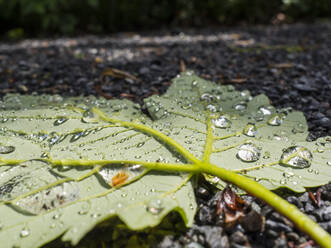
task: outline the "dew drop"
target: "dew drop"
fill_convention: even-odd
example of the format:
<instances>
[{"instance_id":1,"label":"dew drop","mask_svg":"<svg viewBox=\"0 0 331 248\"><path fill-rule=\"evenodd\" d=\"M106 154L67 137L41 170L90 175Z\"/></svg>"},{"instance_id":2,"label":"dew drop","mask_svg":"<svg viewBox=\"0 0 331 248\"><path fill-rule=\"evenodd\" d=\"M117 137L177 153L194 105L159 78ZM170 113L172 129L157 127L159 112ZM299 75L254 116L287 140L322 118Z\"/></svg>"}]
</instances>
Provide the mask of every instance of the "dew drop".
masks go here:
<instances>
[{"instance_id":1,"label":"dew drop","mask_svg":"<svg viewBox=\"0 0 331 248\"><path fill-rule=\"evenodd\" d=\"M313 171L315 172L314 173L317 175L319 174L319 170L317 169Z\"/></svg>"},{"instance_id":2,"label":"dew drop","mask_svg":"<svg viewBox=\"0 0 331 248\"><path fill-rule=\"evenodd\" d=\"M281 156L280 161L281 165L290 166L294 168L300 168L298 169L307 168L311 165L311 162L313 158L312 154L307 148L300 146L292 146L284 150L283 154Z\"/></svg>"},{"instance_id":3,"label":"dew drop","mask_svg":"<svg viewBox=\"0 0 331 248\"><path fill-rule=\"evenodd\" d=\"M13 153L11 152L15 151L15 147L13 146L0 146L0 154L4 154Z\"/></svg>"},{"instance_id":4,"label":"dew drop","mask_svg":"<svg viewBox=\"0 0 331 248\"><path fill-rule=\"evenodd\" d=\"M247 108L247 104L242 102L240 103L239 103L233 106L234 109L240 111L242 111L246 109Z\"/></svg>"},{"instance_id":5,"label":"dew drop","mask_svg":"<svg viewBox=\"0 0 331 248\"><path fill-rule=\"evenodd\" d=\"M283 120L283 116L280 114L275 114L271 116L267 123L272 126L280 126L282 124Z\"/></svg>"},{"instance_id":6,"label":"dew drop","mask_svg":"<svg viewBox=\"0 0 331 248\"><path fill-rule=\"evenodd\" d=\"M84 123L97 123L98 121L98 120L93 112L89 110L88 110L84 112L83 115L82 119L80 120Z\"/></svg>"},{"instance_id":7,"label":"dew drop","mask_svg":"<svg viewBox=\"0 0 331 248\"><path fill-rule=\"evenodd\" d=\"M208 111L209 109L209 111L214 113L218 111L217 110L216 106L212 105L213 104L208 104L206 107Z\"/></svg>"},{"instance_id":8,"label":"dew drop","mask_svg":"<svg viewBox=\"0 0 331 248\"><path fill-rule=\"evenodd\" d=\"M192 104L188 103L181 105L181 108L185 110L190 109L192 106Z\"/></svg>"},{"instance_id":9,"label":"dew drop","mask_svg":"<svg viewBox=\"0 0 331 248\"><path fill-rule=\"evenodd\" d=\"M21 230L20 235L21 239L22 238L26 237L30 235L30 230L26 227L25 227Z\"/></svg>"},{"instance_id":10,"label":"dew drop","mask_svg":"<svg viewBox=\"0 0 331 248\"><path fill-rule=\"evenodd\" d=\"M283 177L280 181L280 185L281 184L283 185L287 183L287 180L284 178Z\"/></svg>"},{"instance_id":11,"label":"dew drop","mask_svg":"<svg viewBox=\"0 0 331 248\"><path fill-rule=\"evenodd\" d=\"M78 212L79 215L84 215L88 214L89 210L90 212L91 206L90 202L84 202L83 204L82 202L81 208Z\"/></svg>"},{"instance_id":12,"label":"dew drop","mask_svg":"<svg viewBox=\"0 0 331 248\"><path fill-rule=\"evenodd\" d=\"M149 203L147 207L147 211L152 214L154 215L158 215L162 211L164 207L163 206L163 201L160 199L152 199Z\"/></svg>"},{"instance_id":13,"label":"dew drop","mask_svg":"<svg viewBox=\"0 0 331 248\"><path fill-rule=\"evenodd\" d=\"M222 128L227 128L231 127L231 121L224 116L220 116L219 118L215 119L212 120L213 123L215 127Z\"/></svg>"},{"instance_id":14,"label":"dew drop","mask_svg":"<svg viewBox=\"0 0 331 248\"><path fill-rule=\"evenodd\" d=\"M195 81L192 81L192 86L195 87L198 85L198 81L197 80L193 80Z\"/></svg>"},{"instance_id":15,"label":"dew drop","mask_svg":"<svg viewBox=\"0 0 331 248\"><path fill-rule=\"evenodd\" d=\"M270 152L269 151L265 151L263 155L264 160L265 159L269 159L271 156Z\"/></svg>"},{"instance_id":16,"label":"dew drop","mask_svg":"<svg viewBox=\"0 0 331 248\"><path fill-rule=\"evenodd\" d=\"M301 123L300 122L297 126L292 129L292 133L296 134L297 133L303 133L305 130L305 126Z\"/></svg>"},{"instance_id":17,"label":"dew drop","mask_svg":"<svg viewBox=\"0 0 331 248\"><path fill-rule=\"evenodd\" d=\"M200 98L200 99L204 101L211 102L213 99L213 95L212 95L209 93L203 93Z\"/></svg>"},{"instance_id":18,"label":"dew drop","mask_svg":"<svg viewBox=\"0 0 331 248\"><path fill-rule=\"evenodd\" d=\"M319 147L317 150L318 153L323 153L324 151L324 149Z\"/></svg>"},{"instance_id":19,"label":"dew drop","mask_svg":"<svg viewBox=\"0 0 331 248\"><path fill-rule=\"evenodd\" d=\"M66 117L59 117L54 121L53 125L56 126L58 126L66 122L67 120L68 122L68 118Z\"/></svg>"},{"instance_id":20,"label":"dew drop","mask_svg":"<svg viewBox=\"0 0 331 248\"><path fill-rule=\"evenodd\" d=\"M264 115L262 111L258 110L258 111L252 114L253 118L257 121L263 121L264 119Z\"/></svg>"},{"instance_id":21,"label":"dew drop","mask_svg":"<svg viewBox=\"0 0 331 248\"><path fill-rule=\"evenodd\" d=\"M260 152L258 148L253 144L247 143L245 143L239 147L239 151L237 153L237 157L241 160L245 162L252 162L257 161L260 157Z\"/></svg>"},{"instance_id":22,"label":"dew drop","mask_svg":"<svg viewBox=\"0 0 331 248\"><path fill-rule=\"evenodd\" d=\"M261 106L257 109L263 113L263 115L271 115L273 111L273 107L271 106L266 106L268 107L262 106Z\"/></svg>"},{"instance_id":23,"label":"dew drop","mask_svg":"<svg viewBox=\"0 0 331 248\"><path fill-rule=\"evenodd\" d=\"M331 166L331 161L327 161L326 164L329 166Z\"/></svg>"},{"instance_id":24,"label":"dew drop","mask_svg":"<svg viewBox=\"0 0 331 248\"><path fill-rule=\"evenodd\" d=\"M257 133L257 129L255 125L250 123L248 124L247 124L243 130L243 134L250 137L255 137Z\"/></svg>"},{"instance_id":25,"label":"dew drop","mask_svg":"<svg viewBox=\"0 0 331 248\"><path fill-rule=\"evenodd\" d=\"M79 132L75 134L74 133L71 139L70 138L70 142L74 142L81 138L83 135L84 137L84 132Z\"/></svg>"},{"instance_id":26,"label":"dew drop","mask_svg":"<svg viewBox=\"0 0 331 248\"><path fill-rule=\"evenodd\" d=\"M136 147L138 148L142 147L145 143L146 142L141 142L139 143L138 143Z\"/></svg>"}]
</instances>

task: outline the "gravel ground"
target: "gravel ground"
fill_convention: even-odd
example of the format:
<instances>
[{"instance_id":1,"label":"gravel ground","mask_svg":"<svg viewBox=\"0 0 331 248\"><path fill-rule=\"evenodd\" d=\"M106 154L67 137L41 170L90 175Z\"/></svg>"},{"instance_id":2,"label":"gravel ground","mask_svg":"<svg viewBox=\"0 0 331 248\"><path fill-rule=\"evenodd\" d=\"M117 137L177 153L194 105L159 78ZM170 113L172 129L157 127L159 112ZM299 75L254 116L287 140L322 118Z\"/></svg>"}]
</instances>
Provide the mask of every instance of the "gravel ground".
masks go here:
<instances>
[{"instance_id":1,"label":"gravel ground","mask_svg":"<svg viewBox=\"0 0 331 248\"><path fill-rule=\"evenodd\" d=\"M126 33L103 37L85 36L87 37L35 40L26 40L16 43L0 43L0 96L14 92L29 94L33 92L66 95L97 95L107 97L128 98L140 103L147 96L164 93L171 81L181 70L192 69L202 77L223 84L231 84L240 90L249 89L253 95L265 93L276 107L290 107L304 112L309 124L309 141L331 134L331 24L323 24L309 25L297 24L288 26L274 27L227 28L210 30L161 31L157 33ZM225 228L222 224L222 219L216 213L220 193L202 183L196 192L199 207L195 225L191 229L177 232L178 234L160 230L158 235L151 236L152 231L136 234L106 229L97 231L109 238L103 240L105 247L133 246L138 243L150 242L159 247L288 247L315 247L314 243L305 235L299 232L290 222L256 199L246 196L245 201L252 203L246 211L246 219L231 227ZM331 234L331 183L301 195L286 194L287 200L293 203L321 224ZM116 78L105 77L101 84L100 75L108 68L114 68L125 71L135 77L130 78L121 74ZM87 246L87 237L80 246ZM170 230L175 227L165 223ZM178 217L169 217L177 221Z\"/></svg>"}]
</instances>

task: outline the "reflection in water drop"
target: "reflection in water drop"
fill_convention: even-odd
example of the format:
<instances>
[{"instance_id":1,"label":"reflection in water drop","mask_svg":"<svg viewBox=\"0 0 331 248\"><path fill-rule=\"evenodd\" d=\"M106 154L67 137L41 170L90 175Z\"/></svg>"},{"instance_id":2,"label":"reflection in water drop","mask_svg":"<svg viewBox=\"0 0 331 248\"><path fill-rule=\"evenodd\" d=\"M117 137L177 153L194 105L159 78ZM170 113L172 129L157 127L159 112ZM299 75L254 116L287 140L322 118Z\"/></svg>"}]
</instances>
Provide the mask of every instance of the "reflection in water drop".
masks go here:
<instances>
[{"instance_id":1,"label":"reflection in water drop","mask_svg":"<svg viewBox=\"0 0 331 248\"><path fill-rule=\"evenodd\" d=\"M7 154L12 152L15 151L15 147L13 146L0 146L0 154Z\"/></svg>"},{"instance_id":2,"label":"reflection in water drop","mask_svg":"<svg viewBox=\"0 0 331 248\"><path fill-rule=\"evenodd\" d=\"M281 155L280 162L281 165L290 166L294 168L300 168L298 169L304 168L308 168L311 164L311 162L313 158L312 154L307 148L300 146L292 146L283 151L285 152Z\"/></svg>"},{"instance_id":3,"label":"reflection in water drop","mask_svg":"<svg viewBox=\"0 0 331 248\"><path fill-rule=\"evenodd\" d=\"M245 103L240 103L233 106L233 107L235 110L242 111L246 109L247 108L247 104Z\"/></svg>"},{"instance_id":4,"label":"reflection in water drop","mask_svg":"<svg viewBox=\"0 0 331 248\"><path fill-rule=\"evenodd\" d=\"M264 115L262 111L258 110L258 111L252 114L253 118L257 121L263 121L264 119Z\"/></svg>"},{"instance_id":5,"label":"reflection in water drop","mask_svg":"<svg viewBox=\"0 0 331 248\"><path fill-rule=\"evenodd\" d=\"M20 237L22 238L26 237L30 235L30 230L26 227L24 227L20 232Z\"/></svg>"},{"instance_id":6,"label":"reflection in water drop","mask_svg":"<svg viewBox=\"0 0 331 248\"><path fill-rule=\"evenodd\" d=\"M213 100L213 95L212 95L209 93L203 93L200 98L201 100L209 102Z\"/></svg>"},{"instance_id":7,"label":"reflection in water drop","mask_svg":"<svg viewBox=\"0 0 331 248\"><path fill-rule=\"evenodd\" d=\"M222 128L227 128L231 127L231 121L229 120L224 116L220 116L219 118L215 119L212 120L213 123L215 127Z\"/></svg>"},{"instance_id":8,"label":"reflection in water drop","mask_svg":"<svg viewBox=\"0 0 331 248\"><path fill-rule=\"evenodd\" d=\"M209 111L214 113L218 111L217 110L216 106L212 105L213 104L208 104L206 107L207 111L208 109Z\"/></svg>"},{"instance_id":9,"label":"reflection in water drop","mask_svg":"<svg viewBox=\"0 0 331 248\"><path fill-rule=\"evenodd\" d=\"M267 123L272 126L280 126L282 124L284 116L280 114L275 114L271 116Z\"/></svg>"},{"instance_id":10,"label":"reflection in water drop","mask_svg":"<svg viewBox=\"0 0 331 248\"><path fill-rule=\"evenodd\" d=\"M31 195L19 200L15 203L14 207L21 211L26 212L33 214L39 214L39 213L60 207L79 198L79 189L76 183L64 183L61 185L59 185L52 188L41 191L33 195Z\"/></svg>"},{"instance_id":11,"label":"reflection in water drop","mask_svg":"<svg viewBox=\"0 0 331 248\"><path fill-rule=\"evenodd\" d=\"M84 136L85 133L82 131L83 132L79 132L75 134L74 134L70 140L70 142L74 142L81 138L83 136Z\"/></svg>"},{"instance_id":12,"label":"reflection in water drop","mask_svg":"<svg viewBox=\"0 0 331 248\"><path fill-rule=\"evenodd\" d=\"M97 123L98 121L98 119L92 111L88 110L84 112L83 115L83 116L81 120L84 123Z\"/></svg>"},{"instance_id":13,"label":"reflection in water drop","mask_svg":"<svg viewBox=\"0 0 331 248\"><path fill-rule=\"evenodd\" d=\"M252 162L257 161L260 157L260 152L258 148L253 144L247 143L246 143L239 147L239 149L237 153L237 157L241 160L245 162Z\"/></svg>"},{"instance_id":14,"label":"reflection in water drop","mask_svg":"<svg viewBox=\"0 0 331 248\"><path fill-rule=\"evenodd\" d=\"M152 214L154 215L158 215L163 209L164 208L163 205L163 201L160 199L152 199L149 203L147 207L147 211Z\"/></svg>"},{"instance_id":15,"label":"reflection in water drop","mask_svg":"<svg viewBox=\"0 0 331 248\"><path fill-rule=\"evenodd\" d=\"M87 202L83 202L81 206L81 208L78 212L78 214L83 215L89 214L87 213L89 212L91 208L91 204L90 201L85 201Z\"/></svg>"},{"instance_id":16,"label":"reflection in water drop","mask_svg":"<svg viewBox=\"0 0 331 248\"><path fill-rule=\"evenodd\" d=\"M305 126L301 123L300 123L292 129L292 131L294 134L299 133L303 133L305 130Z\"/></svg>"},{"instance_id":17,"label":"reflection in water drop","mask_svg":"<svg viewBox=\"0 0 331 248\"><path fill-rule=\"evenodd\" d=\"M67 117L59 117L54 121L53 125L56 126L58 126L66 122L68 119Z\"/></svg>"},{"instance_id":18,"label":"reflection in water drop","mask_svg":"<svg viewBox=\"0 0 331 248\"><path fill-rule=\"evenodd\" d=\"M263 113L263 115L271 115L273 112L273 107L271 106L261 106L257 109Z\"/></svg>"},{"instance_id":19,"label":"reflection in water drop","mask_svg":"<svg viewBox=\"0 0 331 248\"><path fill-rule=\"evenodd\" d=\"M257 129L255 125L250 123L248 124L247 124L243 130L243 134L250 137L255 137L257 133Z\"/></svg>"}]
</instances>

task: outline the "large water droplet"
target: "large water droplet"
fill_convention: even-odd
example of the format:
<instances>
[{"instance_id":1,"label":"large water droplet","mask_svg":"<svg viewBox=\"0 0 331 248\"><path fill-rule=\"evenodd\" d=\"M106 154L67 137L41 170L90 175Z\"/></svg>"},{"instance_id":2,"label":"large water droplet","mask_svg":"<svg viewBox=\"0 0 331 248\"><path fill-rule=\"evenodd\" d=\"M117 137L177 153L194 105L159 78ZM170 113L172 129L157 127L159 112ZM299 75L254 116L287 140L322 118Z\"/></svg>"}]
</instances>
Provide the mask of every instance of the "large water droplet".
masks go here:
<instances>
[{"instance_id":1,"label":"large water droplet","mask_svg":"<svg viewBox=\"0 0 331 248\"><path fill-rule=\"evenodd\" d=\"M158 215L163 209L164 208L163 205L163 201L160 199L152 199L149 203L147 207L147 211L152 214L154 215Z\"/></svg>"},{"instance_id":2,"label":"large water droplet","mask_svg":"<svg viewBox=\"0 0 331 248\"><path fill-rule=\"evenodd\" d=\"M313 158L312 154L307 148L300 146L292 146L286 149L285 149L281 157L280 161L281 165L290 166L294 168L298 168L300 169L309 167Z\"/></svg>"},{"instance_id":3,"label":"large water droplet","mask_svg":"<svg viewBox=\"0 0 331 248\"><path fill-rule=\"evenodd\" d=\"M93 112L89 110L88 110L84 112L83 115L83 116L81 120L84 123L97 123L98 121L97 117L95 116L94 112Z\"/></svg>"},{"instance_id":4,"label":"large water droplet","mask_svg":"<svg viewBox=\"0 0 331 248\"><path fill-rule=\"evenodd\" d=\"M26 227L24 227L20 232L20 237L22 238L26 237L30 235L30 230Z\"/></svg>"},{"instance_id":5,"label":"large water droplet","mask_svg":"<svg viewBox=\"0 0 331 248\"><path fill-rule=\"evenodd\" d=\"M258 111L252 114L253 118L257 121L263 121L264 119L264 115L262 111L258 110Z\"/></svg>"},{"instance_id":6,"label":"large water droplet","mask_svg":"<svg viewBox=\"0 0 331 248\"><path fill-rule=\"evenodd\" d=\"M13 146L0 146L0 154L7 154L12 152L15 151L15 147Z\"/></svg>"},{"instance_id":7,"label":"large water droplet","mask_svg":"<svg viewBox=\"0 0 331 248\"><path fill-rule=\"evenodd\" d=\"M274 109L272 106L261 106L257 109L263 113L263 115L271 115L273 113Z\"/></svg>"},{"instance_id":8,"label":"large water droplet","mask_svg":"<svg viewBox=\"0 0 331 248\"><path fill-rule=\"evenodd\" d=\"M248 124L247 124L243 130L243 134L250 137L255 137L257 133L257 129L255 125L256 124L252 124L250 123Z\"/></svg>"},{"instance_id":9,"label":"large water droplet","mask_svg":"<svg viewBox=\"0 0 331 248\"><path fill-rule=\"evenodd\" d=\"M326 165L327 163L327 165L331 166L331 161L327 161Z\"/></svg>"},{"instance_id":10,"label":"large water droplet","mask_svg":"<svg viewBox=\"0 0 331 248\"><path fill-rule=\"evenodd\" d=\"M215 119L212 120L213 123L215 127L222 128L227 128L231 127L231 121L224 116L220 116L219 118Z\"/></svg>"},{"instance_id":11,"label":"large water droplet","mask_svg":"<svg viewBox=\"0 0 331 248\"><path fill-rule=\"evenodd\" d=\"M301 123L300 123L292 129L292 131L294 134L299 133L303 133L305 130L305 126Z\"/></svg>"},{"instance_id":12,"label":"large water droplet","mask_svg":"<svg viewBox=\"0 0 331 248\"><path fill-rule=\"evenodd\" d=\"M63 206L64 205L75 200L79 199L79 190L78 186L74 183L64 183L49 189L44 190L33 195L28 196L20 200L15 203L14 207L21 211L30 213L34 214L38 214L45 211Z\"/></svg>"},{"instance_id":13,"label":"large water droplet","mask_svg":"<svg viewBox=\"0 0 331 248\"><path fill-rule=\"evenodd\" d=\"M282 124L283 120L283 118L284 116L280 114L275 114L271 116L267 123L272 126L280 126Z\"/></svg>"},{"instance_id":14,"label":"large water droplet","mask_svg":"<svg viewBox=\"0 0 331 248\"><path fill-rule=\"evenodd\" d=\"M239 147L239 151L237 153L237 157L241 160L245 162L252 162L257 161L260 157L260 152L258 148L253 144L247 143L245 143Z\"/></svg>"},{"instance_id":15,"label":"large water droplet","mask_svg":"<svg viewBox=\"0 0 331 248\"><path fill-rule=\"evenodd\" d=\"M67 120L68 122L68 118L66 117L59 117L54 121L53 125L56 126L58 126L66 122Z\"/></svg>"}]
</instances>

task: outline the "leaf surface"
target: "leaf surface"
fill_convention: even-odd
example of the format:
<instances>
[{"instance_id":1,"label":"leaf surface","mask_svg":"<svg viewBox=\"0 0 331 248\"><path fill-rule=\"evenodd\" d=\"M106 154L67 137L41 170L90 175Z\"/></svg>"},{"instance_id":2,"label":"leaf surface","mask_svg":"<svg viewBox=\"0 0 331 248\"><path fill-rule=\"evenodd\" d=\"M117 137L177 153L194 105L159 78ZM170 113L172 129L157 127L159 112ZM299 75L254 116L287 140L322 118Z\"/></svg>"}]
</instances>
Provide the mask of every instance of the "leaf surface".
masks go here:
<instances>
[{"instance_id":1,"label":"leaf surface","mask_svg":"<svg viewBox=\"0 0 331 248\"><path fill-rule=\"evenodd\" d=\"M105 100L91 97L63 98L59 96L28 96L8 95L3 99L0 123L0 189L0 201L1 223L0 240L4 247L34 247L42 245L62 235L62 240L77 244L83 236L98 224L117 216L131 229L136 230L156 226L170 211L177 211L188 226L192 225L196 207L190 169L200 163L211 163L242 174L254 179L270 189L286 187L298 192L304 191L304 187L312 187L327 183L331 176L330 137L322 138L315 142L306 142L307 125L303 114L289 109L277 110L271 106L267 97L263 95L251 97L248 91L239 92L230 86L220 86L202 79L189 72L175 79L166 94L145 99L145 107L149 115L143 114L139 105L126 100ZM206 179L220 188L223 184L217 177L206 175ZM159 170L177 167L185 172Z\"/></svg>"}]
</instances>

